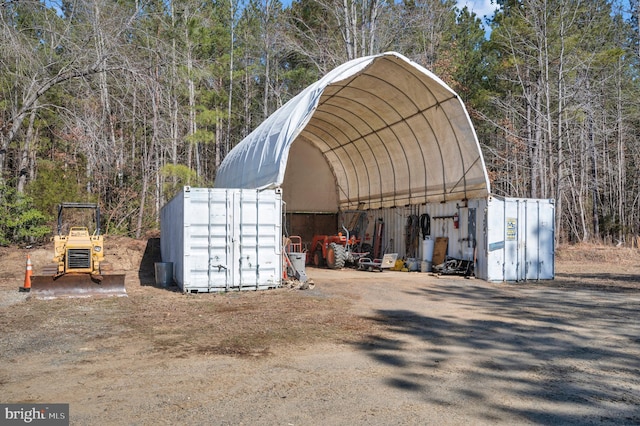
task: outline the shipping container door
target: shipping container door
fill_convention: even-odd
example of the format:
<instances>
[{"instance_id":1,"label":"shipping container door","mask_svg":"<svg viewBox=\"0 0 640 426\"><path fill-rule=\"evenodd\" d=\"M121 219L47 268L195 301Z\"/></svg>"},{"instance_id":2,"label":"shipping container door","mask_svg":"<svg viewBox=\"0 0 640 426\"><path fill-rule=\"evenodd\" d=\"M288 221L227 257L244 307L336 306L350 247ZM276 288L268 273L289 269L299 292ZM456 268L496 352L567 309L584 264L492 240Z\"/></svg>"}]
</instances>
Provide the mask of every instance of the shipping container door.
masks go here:
<instances>
[{"instance_id":1,"label":"shipping container door","mask_svg":"<svg viewBox=\"0 0 640 426\"><path fill-rule=\"evenodd\" d=\"M555 278L555 204L551 199L546 202L540 202L540 257L541 261L540 266L540 274L539 279L547 280Z\"/></svg>"},{"instance_id":2,"label":"shipping container door","mask_svg":"<svg viewBox=\"0 0 640 426\"><path fill-rule=\"evenodd\" d=\"M281 271L279 245L281 204L280 192L232 189L208 189L205 194L192 192L190 202L184 206L189 211L184 215L192 219L189 226L190 244L188 255L190 266L190 280L184 291L191 292L217 292L235 290L264 289L278 286Z\"/></svg>"},{"instance_id":3,"label":"shipping container door","mask_svg":"<svg viewBox=\"0 0 640 426\"><path fill-rule=\"evenodd\" d=\"M522 261L523 257L522 246L524 245L523 238L525 234L523 230L524 225L521 219L521 212L519 200L514 200L504 199L504 243L504 279L507 281L518 281L522 279L523 275L523 268Z\"/></svg>"},{"instance_id":4,"label":"shipping container door","mask_svg":"<svg viewBox=\"0 0 640 426\"><path fill-rule=\"evenodd\" d=\"M554 205L552 200L517 199L489 197L486 217L487 225L486 239L487 243L487 280L492 281L513 281L554 279Z\"/></svg>"},{"instance_id":5,"label":"shipping container door","mask_svg":"<svg viewBox=\"0 0 640 426\"><path fill-rule=\"evenodd\" d=\"M233 223L232 198L232 193L227 190L209 189L208 210L209 214L208 229L208 250L207 257L208 261L207 276L207 287L206 291L212 292L227 291L232 287L233 277L233 260L231 248L231 240Z\"/></svg>"},{"instance_id":6,"label":"shipping container door","mask_svg":"<svg viewBox=\"0 0 640 426\"><path fill-rule=\"evenodd\" d=\"M234 273L234 282L240 290L263 289L271 288L278 285L282 268L281 263L280 243L281 239L281 204L279 192L271 191L240 191L235 194L234 209Z\"/></svg>"},{"instance_id":7,"label":"shipping container door","mask_svg":"<svg viewBox=\"0 0 640 426\"><path fill-rule=\"evenodd\" d=\"M487 206L484 217L485 227L485 243L487 247L487 280L492 281L504 281L504 249L505 245L504 236L504 211L503 202L495 197L490 197L487 202Z\"/></svg>"},{"instance_id":8,"label":"shipping container door","mask_svg":"<svg viewBox=\"0 0 640 426\"><path fill-rule=\"evenodd\" d=\"M539 223L539 210L536 201L537 200L523 201L524 219L526 224L524 229L525 235L524 257L525 263L525 279L530 279L534 280L538 279L539 273L539 263L538 256L540 249L538 236L539 232L539 228L537 224Z\"/></svg>"},{"instance_id":9,"label":"shipping container door","mask_svg":"<svg viewBox=\"0 0 640 426\"><path fill-rule=\"evenodd\" d=\"M488 250L487 279L491 281L518 281L524 279L525 275L524 261L525 257L524 251L526 232L526 224L522 217L522 210L519 200L511 199L504 199L497 197L492 197L488 200L486 217L487 227L486 238Z\"/></svg>"},{"instance_id":10,"label":"shipping container door","mask_svg":"<svg viewBox=\"0 0 640 426\"><path fill-rule=\"evenodd\" d=\"M192 189L185 199L184 208L185 225L186 243L184 253L186 271L183 287L184 292L199 292L222 291L228 288L230 259L227 240L229 221L229 213L228 203L225 191L215 191L211 189Z\"/></svg>"},{"instance_id":11,"label":"shipping container door","mask_svg":"<svg viewBox=\"0 0 640 426\"><path fill-rule=\"evenodd\" d=\"M526 211L526 220L527 224L526 229L526 280L554 279L554 260L554 205L547 200L527 200L525 205Z\"/></svg>"}]
</instances>

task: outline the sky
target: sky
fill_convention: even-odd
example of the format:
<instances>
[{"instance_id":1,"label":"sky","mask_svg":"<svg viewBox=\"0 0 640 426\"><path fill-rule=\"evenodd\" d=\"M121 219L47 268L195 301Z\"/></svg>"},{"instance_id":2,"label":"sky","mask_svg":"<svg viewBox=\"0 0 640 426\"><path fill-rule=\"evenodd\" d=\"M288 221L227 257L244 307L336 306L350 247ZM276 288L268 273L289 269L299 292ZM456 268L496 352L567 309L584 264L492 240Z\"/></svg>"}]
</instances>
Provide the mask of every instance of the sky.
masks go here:
<instances>
[{"instance_id":1,"label":"sky","mask_svg":"<svg viewBox=\"0 0 640 426\"><path fill-rule=\"evenodd\" d=\"M457 6L460 10L466 5L471 12L475 12L478 18L480 18L487 31L488 29L485 24L485 17L490 17L498 7L496 4L496 0L456 0ZM52 6L59 10L60 0L44 0L44 3L49 6ZM281 0L286 5L291 3L291 0Z\"/></svg>"},{"instance_id":2,"label":"sky","mask_svg":"<svg viewBox=\"0 0 640 426\"><path fill-rule=\"evenodd\" d=\"M483 19L485 15L490 17L493 13L498 7L495 0L458 0L457 3L460 10L466 5L470 11L475 12L477 16Z\"/></svg>"},{"instance_id":3,"label":"sky","mask_svg":"<svg viewBox=\"0 0 640 426\"><path fill-rule=\"evenodd\" d=\"M457 0L457 7L461 9L466 5L470 11L475 13L479 19L480 18L484 26L485 20L485 16L490 18L498 7L495 0Z\"/></svg>"}]
</instances>

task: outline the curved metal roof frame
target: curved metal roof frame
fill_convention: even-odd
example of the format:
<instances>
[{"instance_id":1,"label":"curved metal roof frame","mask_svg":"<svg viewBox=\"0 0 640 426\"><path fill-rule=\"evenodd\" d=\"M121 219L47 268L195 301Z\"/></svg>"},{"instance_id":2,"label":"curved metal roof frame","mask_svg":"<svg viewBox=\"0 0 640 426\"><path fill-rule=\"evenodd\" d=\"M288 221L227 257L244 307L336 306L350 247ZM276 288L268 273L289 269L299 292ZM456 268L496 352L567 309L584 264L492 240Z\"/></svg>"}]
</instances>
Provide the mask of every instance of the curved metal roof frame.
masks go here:
<instances>
[{"instance_id":1,"label":"curved metal roof frame","mask_svg":"<svg viewBox=\"0 0 640 426\"><path fill-rule=\"evenodd\" d=\"M218 170L215 186L223 188L270 188L282 186L291 146L298 138L303 138L321 151L335 177L339 208L349 209L364 205L370 208L388 207L486 197L491 190L483 158L475 131L462 101L445 83L432 73L398 53L387 53L353 60L335 69L306 89L274 113L229 153Z\"/></svg>"}]
</instances>

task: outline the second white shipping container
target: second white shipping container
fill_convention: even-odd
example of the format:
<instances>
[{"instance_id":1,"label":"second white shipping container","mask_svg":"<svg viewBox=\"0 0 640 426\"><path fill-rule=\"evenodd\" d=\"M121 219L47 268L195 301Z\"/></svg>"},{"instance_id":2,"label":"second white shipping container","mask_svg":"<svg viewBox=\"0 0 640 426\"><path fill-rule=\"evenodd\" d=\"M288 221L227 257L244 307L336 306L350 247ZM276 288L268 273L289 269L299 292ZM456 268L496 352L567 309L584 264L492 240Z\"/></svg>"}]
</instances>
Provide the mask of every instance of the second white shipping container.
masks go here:
<instances>
[{"instance_id":1,"label":"second white shipping container","mask_svg":"<svg viewBox=\"0 0 640 426\"><path fill-rule=\"evenodd\" d=\"M161 253L163 262L172 262L174 280L184 293L219 292L238 290L258 290L279 287L282 276L282 197L279 189L263 190L198 188L184 187L182 191L161 209Z\"/></svg>"},{"instance_id":2,"label":"second white shipping container","mask_svg":"<svg viewBox=\"0 0 640 426\"><path fill-rule=\"evenodd\" d=\"M492 196L487 199L483 250L482 257L487 260L479 265L481 277L485 278L489 281L515 281L544 280L555 279L555 202L550 199L509 198L496 196Z\"/></svg>"}]
</instances>

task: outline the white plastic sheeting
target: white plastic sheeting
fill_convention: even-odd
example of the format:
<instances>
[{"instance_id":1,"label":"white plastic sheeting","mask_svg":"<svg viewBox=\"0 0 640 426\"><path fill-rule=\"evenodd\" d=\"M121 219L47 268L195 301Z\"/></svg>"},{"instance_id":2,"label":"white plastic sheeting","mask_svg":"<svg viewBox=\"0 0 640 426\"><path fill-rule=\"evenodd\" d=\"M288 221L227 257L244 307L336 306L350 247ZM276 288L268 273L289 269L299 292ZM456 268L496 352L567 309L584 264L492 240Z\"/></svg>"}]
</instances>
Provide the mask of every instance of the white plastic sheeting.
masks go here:
<instances>
[{"instance_id":1,"label":"white plastic sheeting","mask_svg":"<svg viewBox=\"0 0 640 426\"><path fill-rule=\"evenodd\" d=\"M257 189L282 187L287 166L297 164L303 159L289 158L291 145L302 140L322 155L336 184L319 186L298 185L307 190L333 192L338 204L331 209L374 208L399 206L487 197L490 189L484 162L475 131L462 101L447 85L431 72L394 51L383 54L356 59L340 66L306 89L274 113L227 155L217 174L215 188L248 188ZM284 194L294 199L297 194ZM313 177L313 171L308 169L308 175Z\"/></svg>"}]
</instances>

